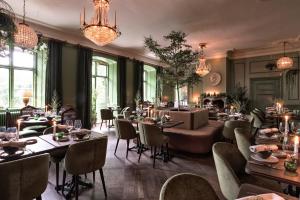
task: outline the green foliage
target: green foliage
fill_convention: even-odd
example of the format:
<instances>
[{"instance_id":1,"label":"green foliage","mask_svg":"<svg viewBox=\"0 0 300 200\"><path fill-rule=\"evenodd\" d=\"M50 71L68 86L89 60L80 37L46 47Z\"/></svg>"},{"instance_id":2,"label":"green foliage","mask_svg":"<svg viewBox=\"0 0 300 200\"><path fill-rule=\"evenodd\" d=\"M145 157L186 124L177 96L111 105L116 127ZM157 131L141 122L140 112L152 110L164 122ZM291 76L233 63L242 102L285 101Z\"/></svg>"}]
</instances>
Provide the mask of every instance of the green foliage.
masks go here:
<instances>
[{"instance_id":1,"label":"green foliage","mask_svg":"<svg viewBox=\"0 0 300 200\"><path fill-rule=\"evenodd\" d=\"M54 112L57 112L59 107L60 107L61 104L60 103L59 97L56 90L54 90L53 95L51 99L51 104L50 104L53 109Z\"/></svg>"},{"instance_id":2,"label":"green foliage","mask_svg":"<svg viewBox=\"0 0 300 200\"><path fill-rule=\"evenodd\" d=\"M96 90L94 90L92 96L92 103L91 118L91 124L94 125L96 124L97 120L97 111L96 107L97 99L98 94Z\"/></svg>"},{"instance_id":3,"label":"green foliage","mask_svg":"<svg viewBox=\"0 0 300 200\"><path fill-rule=\"evenodd\" d=\"M4 12L1 12L4 10L0 9L0 40L5 41L5 43L9 45L13 43L14 41L14 35L17 30L17 28L14 22L14 19L8 14Z\"/></svg>"},{"instance_id":4,"label":"green foliage","mask_svg":"<svg viewBox=\"0 0 300 200\"><path fill-rule=\"evenodd\" d=\"M227 102L234 106L238 111L238 112L245 113L249 113L250 111L250 101L247 96L247 88L245 87L239 86L241 85L236 85L233 91L230 95L227 96Z\"/></svg>"},{"instance_id":5,"label":"green foliage","mask_svg":"<svg viewBox=\"0 0 300 200\"><path fill-rule=\"evenodd\" d=\"M194 84L200 81L201 79L195 72L196 62L198 58L198 51L193 51L191 46L187 44L185 39L187 35L183 32L172 31L172 32L164 37L165 40L169 42L168 46L161 46L157 41L153 40L151 36L146 38L145 39L145 46L159 58L163 63L167 65L167 67L164 67L161 72L161 77L165 83L172 85L176 85L178 96L179 94L179 88L186 84Z\"/></svg>"}]
</instances>

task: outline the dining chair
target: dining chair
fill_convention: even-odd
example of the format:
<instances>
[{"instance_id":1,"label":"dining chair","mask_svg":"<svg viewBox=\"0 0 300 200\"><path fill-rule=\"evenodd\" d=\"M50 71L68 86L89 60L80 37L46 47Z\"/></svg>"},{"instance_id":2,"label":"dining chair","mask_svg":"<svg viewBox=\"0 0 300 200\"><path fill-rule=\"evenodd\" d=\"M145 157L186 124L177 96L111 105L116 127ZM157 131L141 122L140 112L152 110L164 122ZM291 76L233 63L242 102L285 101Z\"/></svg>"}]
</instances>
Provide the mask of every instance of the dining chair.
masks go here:
<instances>
[{"instance_id":1,"label":"dining chair","mask_svg":"<svg viewBox=\"0 0 300 200\"><path fill-rule=\"evenodd\" d=\"M100 109L101 122L100 129L101 130L103 122L105 122L107 128L110 128L110 122L114 120L115 118L113 114L113 111L110 109ZM108 126L107 124L108 121Z\"/></svg>"},{"instance_id":2,"label":"dining chair","mask_svg":"<svg viewBox=\"0 0 300 200\"><path fill-rule=\"evenodd\" d=\"M250 156L250 151L249 147L251 146L251 138L252 136L249 130L242 128L238 128L234 129L236 140L237 146L239 150L243 156L246 160L249 160Z\"/></svg>"},{"instance_id":3,"label":"dining chair","mask_svg":"<svg viewBox=\"0 0 300 200\"><path fill-rule=\"evenodd\" d=\"M168 144L169 139L167 136L163 135L161 129L158 127L152 124L144 123L139 123L139 132L140 144L139 157L138 161L140 161L141 156L143 152L141 149L142 147L143 149L145 145L154 149L153 156L153 169L155 166L155 162L156 158L158 151L157 153L158 148L162 148L161 150L163 153L163 148L166 148L166 152L168 157L169 157L169 153Z\"/></svg>"},{"instance_id":4,"label":"dining chair","mask_svg":"<svg viewBox=\"0 0 300 200\"><path fill-rule=\"evenodd\" d=\"M218 142L213 145L213 156L216 168L218 178L220 187L223 195L226 199L231 200L235 200L239 192L239 188L241 184L246 183L252 184L264 187L278 192L282 192L280 185L277 182L256 176L250 175L245 173L246 160L235 145L230 143Z\"/></svg>"},{"instance_id":5,"label":"dining chair","mask_svg":"<svg viewBox=\"0 0 300 200\"><path fill-rule=\"evenodd\" d=\"M29 156L31 157L0 163L0 199L7 200L17 200L22 199L26 200L33 199L42 200L41 195L45 190L47 186L48 180L48 172L49 154L40 154L42 155Z\"/></svg>"},{"instance_id":6,"label":"dining chair","mask_svg":"<svg viewBox=\"0 0 300 200\"><path fill-rule=\"evenodd\" d=\"M130 111L130 107L126 107L122 109L120 113L120 115L119 113L117 118L120 119L124 119L125 118L126 119L124 115L124 113Z\"/></svg>"},{"instance_id":7,"label":"dining chair","mask_svg":"<svg viewBox=\"0 0 300 200\"><path fill-rule=\"evenodd\" d=\"M56 190L59 190L59 164L64 158L66 153L66 149L62 148L58 148L60 149L56 149L50 153L50 158L49 167L51 166L51 162L55 163L56 177ZM43 135L50 134L54 133L53 132L53 127L48 127L50 128L45 129L43 133ZM56 131L59 132L67 132L66 129L62 129L58 127L56 127Z\"/></svg>"},{"instance_id":8,"label":"dining chair","mask_svg":"<svg viewBox=\"0 0 300 200\"><path fill-rule=\"evenodd\" d=\"M227 120L229 121L225 121L223 131L222 133L224 138L231 142L231 143L235 143L236 141L234 133L234 129L237 128L245 128L250 129L250 122L246 121L236 120Z\"/></svg>"},{"instance_id":9,"label":"dining chair","mask_svg":"<svg viewBox=\"0 0 300 200\"><path fill-rule=\"evenodd\" d=\"M252 117L253 115L254 120L253 127L257 129L257 130L261 128L267 128L274 127L274 123L270 122L265 122L263 118L258 114L256 113L258 112L253 111L251 112L250 113Z\"/></svg>"},{"instance_id":10,"label":"dining chair","mask_svg":"<svg viewBox=\"0 0 300 200\"><path fill-rule=\"evenodd\" d=\"M21 117L23 115L28 115L33 116L35 111L38 109L32 106L29 105L24 107L20 110Z\"/></svg>"},{"instance_id":11,"label":"dining chair","mask_svg":"<svg viewBox=\"0 0 300 200\"><path fill-rule=\"evenodd\" d=\"M102 137L72 144L69 147L66 153L64 162L63 183L63 192L64 194L64 189L66 177L66 173L71 174L73 178L75 185L75 196L76 200L78 199L78 191L79 175L81 175L93 172L99 170L102 183L105 196L106 198L107 196L103 171L102 169L105 163L106 157L107 147L107 143L108 139L106 135Z\"/></svg>"},{"instance_id":12,"label":"dining chair","mask_svg":"<svg viewBox=\"0 0 300 200\"><path fill-rule=\"evenodd\" d=\"M126 159L128 157L128 153L132 148L129 147L130 141L130 140L135 139L139 139L138 136L138 135L134 127L130 121L123 119L119 119L115 120L115 131L118 138L117 137L117 141L114 153L116 155L117 150L119 142L120 139L128 141L127 142L126 155ZM139 145L139 140L138 143Z\"/></svg>"},{"instance_id":13,"label":"dining chair","mask_svg":"<svg viewBox=\"0 0 300 200\"><path fill-rule=\"evenodd\" d=\"M61 115L61 124L66 124L67 119L68 120L72 120L73 121L77 119L77 111L73 108L69 108L65 110L64 110Z\"/></svg>"},{"instance_id":14,"label":"dining chair","mask_svg":"<svg viewBox=\"0 0 300 200\"><path fill-rule=\"evenodd\" d=\"M160 194L159 200L173 200L177 199L184 200L217 200L219 199L215 192L213 188L207 180L202 177L195 174L187 173L181 173L173 176L168 179L163 185L161 189Z\"/></svg>"},{"instance_id":15,"label":"dining chair","mask_svg":"<svg viewBox=\"0 0 300 200\"><path fill-rule=\"evenodd\" d=\"M60 109L58 113L61 115L63 115L61 114L67 110L72 109L73 109L75 108L71 105L67 104L65 105L63 105Z\"/></svg>"}]
</instances>

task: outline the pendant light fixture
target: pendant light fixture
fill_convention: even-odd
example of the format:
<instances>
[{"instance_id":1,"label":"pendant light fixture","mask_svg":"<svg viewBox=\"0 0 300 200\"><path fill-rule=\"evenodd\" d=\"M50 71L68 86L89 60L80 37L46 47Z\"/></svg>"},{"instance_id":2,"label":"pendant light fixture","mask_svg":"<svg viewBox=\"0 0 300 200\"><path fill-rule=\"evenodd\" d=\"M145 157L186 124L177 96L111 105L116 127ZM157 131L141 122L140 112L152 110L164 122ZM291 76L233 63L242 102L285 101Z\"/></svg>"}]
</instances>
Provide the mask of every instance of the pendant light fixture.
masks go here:
<instances>
[{"instance_id":1,"label":"pendant light fixture","mask_svg":"<svg viewBox=\"0 0 300 200\"><path fill-rule=\"evenodd\" d=\"M211 69L211 65L210 64L206 62L206 59L204 55L204 48L206 47L206 43L200 43L199 46L200 50L199 57L199 63L197 67L195 72L201 77L203 77L210 73Z\"/></svg>"},{"instance_id":2,"label":"pendant light fixture","mask_svg":"<svg viewBox=\"0 0 300 200\"><path fill-rule=\"evenodd\" d=\"M110 43L122 34L118 31L118 28L116 24L116 12L115 15L115 21L114 25L110 25L109 22L108 16L110 4L109 0L93 0L94 6L94 15L89 24L85 22L85 9L84 7L83 13L80 17L81 29L84 36L96 44L100 46L103 46Z\"/></svg>"},{"instance_id":3,"label":"pendant light fixture","mask_svg":"<svg viewBox=\"0 0 300 200\"><path fill-rule=\"evenodd\" d=\"M36 33L35 32L25 21L25 0L24 0L23 9L23 18L22 22L18 24L17 29L17 31L15 35L15 45L20 47L23 49L32 49L36 46L38 42L38 38Z\"/></svg>"},{"instance_id":4,"label":"pendant light fixture","mask_svg":"<svg viewBox=\"0 0 300 200\"><path fill-rule=\"evenodd\" d=\"M285 55L285 49L287 42L285 41L284 40L283 45L284 50L283 57L279 58L277 61L277 68L281 70L283 70L288 69L293 67L293 59Z\"/></svg>"}]
</instances>

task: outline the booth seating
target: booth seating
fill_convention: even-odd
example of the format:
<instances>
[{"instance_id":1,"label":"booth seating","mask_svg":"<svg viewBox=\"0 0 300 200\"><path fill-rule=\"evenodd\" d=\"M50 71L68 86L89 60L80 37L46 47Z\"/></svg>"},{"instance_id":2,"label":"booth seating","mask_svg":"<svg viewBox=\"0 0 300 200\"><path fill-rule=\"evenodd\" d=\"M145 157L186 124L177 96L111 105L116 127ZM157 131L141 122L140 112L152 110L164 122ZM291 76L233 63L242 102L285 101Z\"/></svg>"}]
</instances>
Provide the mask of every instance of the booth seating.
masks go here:
<instances>
[{"instance_id":1,"label":"booth seating","mask_svg":"<svg viewBox=\"0 0 300 200\"><path fill-rule=\"evenodd\" d=\"M171 128L167 128L163 131L168 133L169 139L169 145L171 149L173 149L193 153L207 153L211 151L214 142L221 138L224 125L225 123L208 119L208 114L209 114L208 110L196 110L194 111L170 111L169 114L172 120L177 121L183 121L184 123L178 126Z\"/></svg>"}]
</instances>

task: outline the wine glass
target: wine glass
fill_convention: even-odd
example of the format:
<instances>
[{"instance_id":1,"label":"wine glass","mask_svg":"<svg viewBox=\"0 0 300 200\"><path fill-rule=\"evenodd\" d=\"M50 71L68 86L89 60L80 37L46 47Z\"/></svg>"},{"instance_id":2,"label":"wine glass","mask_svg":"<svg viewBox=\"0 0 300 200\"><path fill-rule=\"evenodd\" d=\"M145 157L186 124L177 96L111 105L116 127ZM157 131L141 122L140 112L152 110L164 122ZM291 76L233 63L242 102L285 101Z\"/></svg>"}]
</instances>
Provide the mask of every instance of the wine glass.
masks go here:
<instances>
[{"instance_id":1,"label":"wine glass","mask_svg":"<svg viewBox=\"0 0 300 200\"><path fill-rule=\"evenodd\" d=\"M78 131L81 129L82 125L81 120L75 120L74 123L74 128Z\"/></svg>"},{"instance_id":2,"label":"wine glass","mask_svg":"<svg viewBox=\"0 0 300 200\"><path fill-rule=\"evenodd\" d=\"M17 133L16 135L17 129L16 127L8 127L6 131L6 133L5 137L8 141L12 140L17 139Z\"/></svg>"},{"instance_id":3,"label":"wine glass","mask_svg":"<svg viewBox=\"0 0 300 200\"><path fill-rule=\"evenodd\" d=\"M71 120L66 120L66 129L68 130L69 134L73 128L73 121Z\"/></svg>"}]
</instances>

